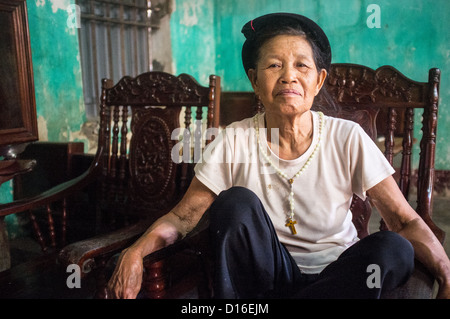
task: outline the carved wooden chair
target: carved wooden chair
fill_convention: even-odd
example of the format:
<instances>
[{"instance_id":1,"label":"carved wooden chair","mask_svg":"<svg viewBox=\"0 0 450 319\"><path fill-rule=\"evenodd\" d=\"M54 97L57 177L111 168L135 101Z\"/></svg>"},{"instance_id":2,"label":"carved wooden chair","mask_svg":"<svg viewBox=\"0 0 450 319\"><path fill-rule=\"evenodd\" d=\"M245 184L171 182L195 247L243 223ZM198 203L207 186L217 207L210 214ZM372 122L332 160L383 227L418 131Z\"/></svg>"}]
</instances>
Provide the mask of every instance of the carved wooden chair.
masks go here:
<instances>
[{"instance_id":1,"label":"carved wooden chair","mask_svg":"<svg viewBox=\"0 0 450 319\"><path fill-rule=\"evenodd\" d=\"M416 210L443 244L445 233L435 225L432 219L434 176L434 167L436 144L437 117L439 98L440 70L435 68L429 70L428 82L417 82L407 78L397 70L389 66L384 66L374 70L361 65L343 64L333 64L325 86L334 103L338 106L334 111L327 111L327 106L331 102L323 95L318 96L316 107L339 117L348 119L358 122L375 141L382 136L384 140L384 152L386 157L396 170L395 177L404 196L408 201L412 190L416 192ZM417 261L415 272L406 284L391 292L383 294L383 298L431 298L433 293L434 277ZM353 221L356 226L360 238L367 236L369 232L368 223L372 210L369 198L364 202L355 195L352 205ZM420 119L420 114L422 118L422 137L420 141L420 155L417 175L412 173L412 153L414 138L415 119ZM398 160L394 161L394 150L400 141L401 145ZM380 230L386 229L386 225L380 220Z\"/></svg>"},{"instance_id":2,"label":"carved wooden chair","mask_svg":"<svg viewBox=\"0 0 450 319\"><path fill-rule=\"evenodd\" d=\"M179 201L186 190L193 176L193 167L204 146L210 141L206 135L209 129L218 128L220 111L220 77L212 75L209 78L209 87L200 86L191 76L184 74L177 77L163 72L146 72L134 78L124 77L114 86L111 80L103 79L100 107L100 125L98 149L93 165L97 173L99 213L100 225L115 225L116 230L82 241L68 245L60 252L59 259L63 265L79 264L83 276L92 270L96 273L98 287L96 297L101 298L107 297L105 288L106 280L105 269L111 257L130 245L136 239L158 218L169 211ZM148 261L145 265L143 297L159 298L167 294L168 288L178 286L167 283L181 281L180 292L186 284L183 279L195 278L194 268L199 272L203 271L197 251L188 247L189 238L180 245L176 245L166 250L167 256L182 256L182 263L175 261ZM167 277L167 273L181 273L178 277ZM184 276L182 271L189 271L191 276Z\"/></svg>"},{"instance_id":3,"label":"carved wooden chair","mask_svg":"<svg viewBox=\"0 0 450 319\"><path fill-rule=\"evenodd\" d=\"M76 201L81 191L89 187L96 190L94 195L96 204L94 221L98 224L98 237L75 243L60 251L61 272L65 273L68 264L79 264L83 275L93 269L98 275L98 286L104 287L103 269L110 257L131 243L146 230L148 226L174 206L184 193L193 175L193 166L203 147L210 141L205 139L205 129L219 127L220 98L220 77L210 75L208 86L202 86L186 73L176 76L161 72L146 72L134 78L124 77L116 84L106 78L102 82L102 94L100 104L100 123L97 153L89 169L78 177L50 189L36 196L0 205L0 216L31 210L30 216L44 251L51 247L52 256L65 246L67 215L77 213L69 210L71 201ZM159 297L163 287L159 278L164 266L162 262L154 263L146 263L146 283L150 290L147 295L151 297ZM183 261L190 272L199 264L199 256L185 245L177 245L177 249L183 257ZM46 240L46 231L40 229L34 218L36 213L42 213L48 217L50 241ZM176 268L177 262L166 262L167 267ZM102 290L98 288L98 294L101 298ZM40 212L36 207L43 207ZM59 217L54 220L55 214Z\"/></svg>"},{"instance_id":4,"label":"carved wooden chair","mask_svg":"<svg viewBox=\"0 0 450 319\"><path fill-rule=\"evenodd\" d=\"M409 79L391 66L384 66L374 70L364 66L351 64L333 64L325 84L326 94L320 94L316 99L314 108L332 116L348 119L359 123L373 140L384 140L384 152L386 157L396 170L395 178L406 199L410 200L411 190L416 192L416 210L443 244L445 233L433 223L432 216L437 117L439 97L440 69L429 69L428 82L417 82ZM416 260L416 268L410 280L404 285L391 292L382 294L382 298L431 298L433 293L434 277ZM353 221L357 229L359 237L363 238L369 234L369 219L372 213L370 198L363 201L355 195L351 206ZM416 115L422 115L422 137L420 141L420 156L417 174L412 172L412 155L414 136L415 119L420 118ZM380 219L380 231L388 228ZM400 148L397 156L393 150ZM402 144L397 147L396 143Z\"/></svg>"}]
</instances>

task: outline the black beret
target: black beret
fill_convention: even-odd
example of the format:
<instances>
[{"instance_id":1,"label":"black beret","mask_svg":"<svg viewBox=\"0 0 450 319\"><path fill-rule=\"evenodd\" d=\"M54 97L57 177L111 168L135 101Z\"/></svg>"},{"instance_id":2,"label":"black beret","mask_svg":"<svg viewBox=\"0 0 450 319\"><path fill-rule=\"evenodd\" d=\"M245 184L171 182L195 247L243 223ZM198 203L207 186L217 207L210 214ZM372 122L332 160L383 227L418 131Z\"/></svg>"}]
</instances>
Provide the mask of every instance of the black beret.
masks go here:
<instances>
[{"instance_id":1,"label":"black beret","mask_svg":"<svg viewBox=\"0 0 450 319\"><path fill-rule=\"evenodd\" d=\"M252 60L254 56L255 46L255 42L259 36L270 30L276 30L277 28L290 27L303 31L309 39L315 43L321 52L321 56L327 73L331 64L331 48L327 37L323 30L312 20L304 16L291 13L272 13L270 14L264 15L248 22L243 26L242 31L246 39L242 48L242 60L246 74L251 67L252 69Z\"/></svg>"}]
</instances>

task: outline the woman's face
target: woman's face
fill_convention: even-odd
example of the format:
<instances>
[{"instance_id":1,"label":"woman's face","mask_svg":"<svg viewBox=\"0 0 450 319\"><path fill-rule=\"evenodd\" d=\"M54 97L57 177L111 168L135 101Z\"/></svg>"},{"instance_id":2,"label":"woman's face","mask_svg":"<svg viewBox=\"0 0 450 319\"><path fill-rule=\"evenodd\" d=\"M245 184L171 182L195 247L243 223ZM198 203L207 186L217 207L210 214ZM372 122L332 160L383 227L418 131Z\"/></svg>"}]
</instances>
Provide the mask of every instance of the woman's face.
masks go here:
<instances>
[{"instance_id":1,"label":"woman's face","mask_svg":"<svg viewBox=\"0 0 450 319\"><path fill-rule=\"evenodd\" d=\"M287 115L293 115L303 113L311 108L314 98L318 93L323 84L327 74L324 68L318 73L314 60L311 46L305 38L301 36L285 35L280 35L271 39L264 43L260 50L259 58L256 64L256 69L249 69L249 77L255 92L259 97L265 108L267 113L279 113Z\"/></svg>"}]
</instances>

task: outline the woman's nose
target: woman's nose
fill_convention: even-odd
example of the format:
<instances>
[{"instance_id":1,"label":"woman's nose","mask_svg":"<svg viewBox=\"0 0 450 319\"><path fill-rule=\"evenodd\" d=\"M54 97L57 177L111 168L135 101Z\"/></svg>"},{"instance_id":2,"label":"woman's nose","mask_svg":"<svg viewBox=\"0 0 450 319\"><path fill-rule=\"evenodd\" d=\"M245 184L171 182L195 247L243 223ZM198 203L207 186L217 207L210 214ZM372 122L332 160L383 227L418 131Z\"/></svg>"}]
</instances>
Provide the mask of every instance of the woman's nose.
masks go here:
<instances>
[{"instance_id":1,"label":"woman's nose","mask_svg":"<svg viewBox=\"0 0 450 319\"><path fill-rule=\"evenodd\" d=\"M280 77L280 81L283 83L293 83L297 82L297 73L295 69L291 67L285 67L282 69L282 73Z\"/></svg>"}]
</instances>

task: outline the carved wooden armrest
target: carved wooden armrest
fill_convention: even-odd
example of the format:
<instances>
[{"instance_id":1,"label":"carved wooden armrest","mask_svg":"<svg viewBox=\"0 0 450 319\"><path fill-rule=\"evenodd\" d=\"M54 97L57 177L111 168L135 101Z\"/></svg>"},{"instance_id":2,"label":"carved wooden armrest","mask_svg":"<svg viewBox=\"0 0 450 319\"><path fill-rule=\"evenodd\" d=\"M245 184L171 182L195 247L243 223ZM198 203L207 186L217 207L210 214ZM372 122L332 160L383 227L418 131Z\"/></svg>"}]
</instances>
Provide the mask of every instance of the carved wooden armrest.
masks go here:
<instances>
[{"instance_id":1,"label":"carved wooden armrest","mask_svg":"<svg viewBox=\"0 0 450 319\"><path fill-rule=\"evenodd\" d=\"M90 168L84 173L77 177L53 187L33 197L18 200L8 203L0 205L0 216L4 216L32 209L40 206L44 206L50 203L60 200L74 192L82 189L98 177L99 169L99 159L102 152L99 151Z\"/></svg>"},{"instance_id":2,"label":"carved wooden armrest","mask_svg":"<svg viewBox=\"0 0 450 319\"><path fill-rule=\"evenodd\" d=\"M56 247L56 239L55 228L53 220L53 203L62 202L62 216L61 246L65 246L66 226L66 222L67 210L66 212L67 197L81 190L99 178L100 172L99 159L102 153L100 149L96 157L88 170L79 176L70 180L55 186L35 196L18 200L8 203L0 205L0 217L22 212L29 212L31 221L37 238L42 250L47 251L47 246L42 233L34 215L33 210L42 207L46 211L48 222L50 238L52 247Z\"/></svg>"},{"instance_id":3,"label":"carved wooden armrest","mask_svg":"<svg viewBox=\"0 0 450 319\"><path fill-rule=\"evenodd\" d=\"M15 176L32 170L36 164L36 160L2 160L0 163L0 184L1 184L11 179Z\"/></svg>"},{"instance_id":4,"label":"carved wooden armrest","mask_svg":"<svg viewBox=\"0 0 450 319\"><path fill-rule=\"evenodd\" d=\"M92 270L94 269L103 267L106 258L108 258L126 248L130 245L141 235L142 235L149 226L149 223L141 222L106 234L100 235L84 240L73 243L68 245L61 250L58 257L59 262L65 267L71 264L75 264L79 266L81 270L81 275L84 276Z\"/></svg>"},{"instance_id":5,"label":"carved wooden armrest","mask_svg":"<svg viewBox=\"0 0 450 319\"><path fill-rule=\"evenodd\" d=\"M140 222L109 233L100 235L84 240L73 243L68 245L61 250L58 257L59 262L65 267L71 264L76 264L82 269L82 275L85 275L95 268L105 266L103 265L98 265L98 260L111 257L113 255L128 247L151 226L151 222L141 221ZM183 239L171 245L146 256L143 261L148 265L161 260L183 249L190 247L200 248L201 246L199 235L207 229L202 225L194 230Z\"/></svg>"},{"instance_id":6,"label":"carved wooden armrest","mask_svg":"<svg viewBox=\"0 0 450 319\"><path fill-rule=\"evenodd\" d=\"M81 271L81 276L84 277L93 270L95 274L97 287L96 298L108 299L108 293L106 289L106 285L110 275L112 275L105 270L111 268L106 266L111 257L128 247L140 236L147 230L151 223L146 221L142 221L131 226L106 234L98 236L71 244L63 248L59 254L58 259L61 265L66 268L68 265L75 264L79 266ZM164 269L164 260L173 256L182 251L190 255L203 257L204 253L208 250L208 243L204 239L207 234L207 222L201 222L199 226L190 233L184 238L171 245L161 249L145 257L143 261L144 267L143 290L146 296L152 298L161 298L165 293L165 287L167 279Z\"/></svg>"}]
</instances>

